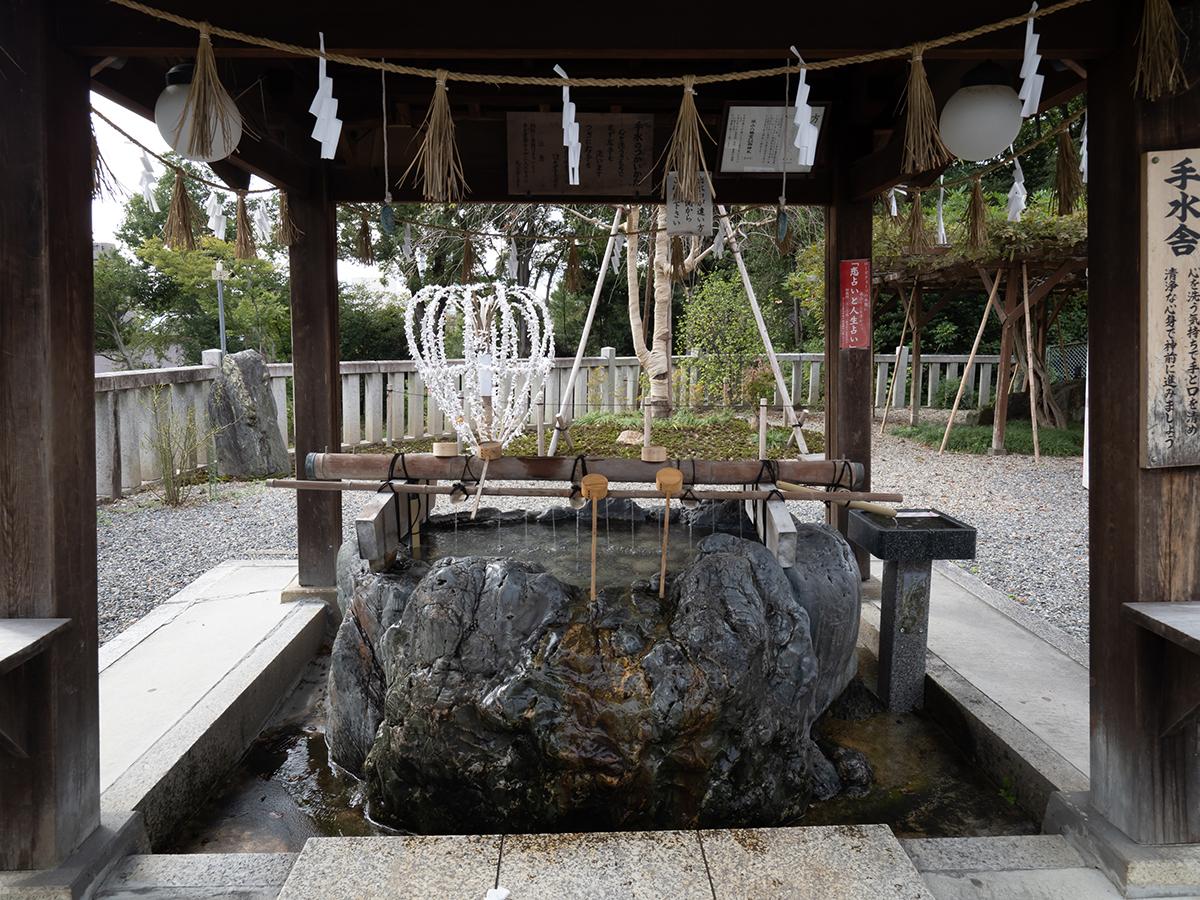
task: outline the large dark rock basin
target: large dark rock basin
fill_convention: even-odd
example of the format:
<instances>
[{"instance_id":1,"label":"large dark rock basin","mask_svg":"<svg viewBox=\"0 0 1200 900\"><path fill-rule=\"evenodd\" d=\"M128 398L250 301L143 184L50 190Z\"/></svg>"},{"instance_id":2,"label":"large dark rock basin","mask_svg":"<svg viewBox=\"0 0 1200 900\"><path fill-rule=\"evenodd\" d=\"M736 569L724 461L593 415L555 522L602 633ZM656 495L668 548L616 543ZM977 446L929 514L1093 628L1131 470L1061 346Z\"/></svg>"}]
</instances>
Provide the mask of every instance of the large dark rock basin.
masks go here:
<instances>
[{"instance_id":1,"label":"large dark rock basin","mask_svg":"<svg viewBox=\"0 0 1200 900\"><path fill-rule=\"evenodd\" d=\"M385 574L363 572L346 553L342 563L353 586L333 651L327 732L333 760L365 779L372 818L389 826L423 833L567 830L778 824L798 818L813 798L827 798L842 789L837 770L810 737L812 723L853 678L860 584L848 544L825 526L800 525L804 561L788 572L759 544L718 532L699 541L695 560L673 578L664 601L644 581L624 590L607 590L592 605L585 590L565 583L528 562L477 557L443 558L429 564L403 558Z\"/></svg>"}]
</instances>

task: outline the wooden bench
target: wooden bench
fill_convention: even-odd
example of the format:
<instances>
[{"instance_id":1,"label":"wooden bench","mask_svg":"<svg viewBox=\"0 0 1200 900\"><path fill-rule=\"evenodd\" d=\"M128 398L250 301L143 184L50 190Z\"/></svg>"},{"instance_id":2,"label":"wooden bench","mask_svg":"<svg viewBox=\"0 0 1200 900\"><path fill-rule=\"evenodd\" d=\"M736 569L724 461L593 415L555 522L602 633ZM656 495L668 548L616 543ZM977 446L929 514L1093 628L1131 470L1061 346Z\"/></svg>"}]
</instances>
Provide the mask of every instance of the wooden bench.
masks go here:
<instances>
[{"instance_id":1,"label":"wooden bench","mask_svg":"<svg viewBox=\"0 0 1200 900\"><path fill-rule=\"evenodd\" d=\"M24 759L28 755L23 736L25 718L21 715L26 693L17 683L19 676L15 671L46 650L53 637L68 627L70 620L65 618L0 618L0 753Z\"/></svg>"}]
</instances>

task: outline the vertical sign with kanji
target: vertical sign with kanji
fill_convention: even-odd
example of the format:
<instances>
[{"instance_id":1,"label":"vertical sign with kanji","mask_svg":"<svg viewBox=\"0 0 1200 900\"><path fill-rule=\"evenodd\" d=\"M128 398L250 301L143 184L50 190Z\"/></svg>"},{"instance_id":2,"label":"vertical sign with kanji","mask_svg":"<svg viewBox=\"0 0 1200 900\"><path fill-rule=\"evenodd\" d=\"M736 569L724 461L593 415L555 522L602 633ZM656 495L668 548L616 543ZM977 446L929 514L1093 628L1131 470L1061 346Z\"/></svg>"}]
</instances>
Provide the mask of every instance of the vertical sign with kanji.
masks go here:
<instances>
[{"instance_id":1,"label":"vertical sign with kanji","mask_svg":"<svg viewBox=\"0 0 1200 900\"><path fill-rule=\"evenodd\" d=\"M1142 416L1142 466L1149 468L1200 465L1200 150L1150 152L1143 157L1142 340L1141 406Z\"/></svg>"},{"instance_id":2,"label":"vertical sign with kanji","mask_svg":"<svg viewBox=\"0 0 1200 900\"><path fill-rule=\"evenodd\" d=\"M840 349L872 349L871 280L871 264L869 259L841 260L839 269L841 290Z\"/></svg>"}]
</instances>

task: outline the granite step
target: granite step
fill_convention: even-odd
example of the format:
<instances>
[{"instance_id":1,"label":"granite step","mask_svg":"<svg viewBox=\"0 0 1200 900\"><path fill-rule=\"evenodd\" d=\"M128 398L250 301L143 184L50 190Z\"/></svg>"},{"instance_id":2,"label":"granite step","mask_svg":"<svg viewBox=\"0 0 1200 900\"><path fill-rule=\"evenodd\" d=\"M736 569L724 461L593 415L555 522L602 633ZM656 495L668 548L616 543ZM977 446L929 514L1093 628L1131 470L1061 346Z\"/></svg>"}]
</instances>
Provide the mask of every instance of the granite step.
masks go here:
<instances>
[{"instance_id":1,"label":"granite step","mask_svg":"<svg viewBox=\"0 0 1200 900\"><path fill-rule=\"evenodd\" d=\"M143 900L148 897L170 900L211 900L215 898L235 898L239 900L275 900L296 859L296 853L246 853L241 854L170 854L136 855L128 857L117 867L95 896L99 900Z\"/></svg>"}]
</instances>

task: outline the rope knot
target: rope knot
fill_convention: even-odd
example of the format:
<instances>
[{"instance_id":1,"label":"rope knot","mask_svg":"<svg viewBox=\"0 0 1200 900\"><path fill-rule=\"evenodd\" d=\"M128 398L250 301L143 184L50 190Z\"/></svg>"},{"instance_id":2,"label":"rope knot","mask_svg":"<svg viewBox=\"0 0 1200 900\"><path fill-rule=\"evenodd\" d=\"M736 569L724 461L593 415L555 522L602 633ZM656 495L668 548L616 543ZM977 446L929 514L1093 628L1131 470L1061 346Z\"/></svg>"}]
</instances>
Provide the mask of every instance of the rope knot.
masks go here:
<instances>
[{"instance_id":1,"label":"rope knot","mask_svg":"<svg viewBox=\"0 0 1200 900\"><path fill-rule=\"evenodd\" d=\"M924 51L927 45L924 43L918 43L913 45L912 50L912 62L922 61Z\"/></svg>"},{"instance_id":2,"label":"rope knot","mask_svg":"<svg viewBox=\"0 0 1200 900\"><path fill-rule=\"evenodd\" d=\"M449 73L447 69L438 69L435 74L436 84L437 88L445 89L447 84L448 75Z\"/></svg>"},{"instance_id":3,"label":"rope knot","mask_svg":"<svg viewBox=\"0 0 1200 900\"><path fill-rule=\"evenodd\" d=\"M684 92L690 94L695 95L696 93L694 86L695 79L695 75L685 75L683 78L683 84Z\"/></svg>"}]
</instances>

